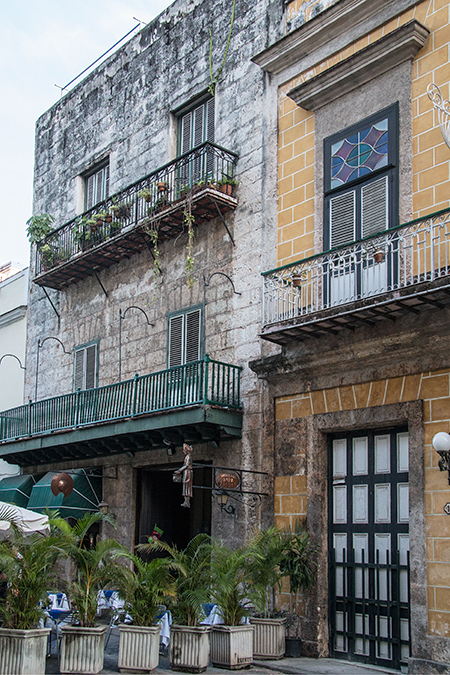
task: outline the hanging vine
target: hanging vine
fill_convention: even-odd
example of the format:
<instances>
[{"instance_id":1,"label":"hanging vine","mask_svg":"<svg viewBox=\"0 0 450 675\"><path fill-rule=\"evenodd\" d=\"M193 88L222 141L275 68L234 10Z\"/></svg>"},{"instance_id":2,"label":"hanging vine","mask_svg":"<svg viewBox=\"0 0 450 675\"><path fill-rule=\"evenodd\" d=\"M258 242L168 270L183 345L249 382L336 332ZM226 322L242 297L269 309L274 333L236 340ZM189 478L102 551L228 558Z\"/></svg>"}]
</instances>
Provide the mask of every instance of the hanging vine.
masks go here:
<instances>
[{"instance_id":1,"label":"hanging vine","mask_svg":"<svg viewBox=\"0 0 450 675\"><path fill-rule=\"evenodd\" d=\"M153 257L153 271L155 292L158 282L158 278L161 273L160 260L160 254L158 246L159 224L158 222L148 222L150 223L144 221L143 226L144 229L151 241Z\"/></svg>"},{"instance_id":2,"label":"hanging vine","mask_svg":"<svg viewBox=\"0 0 450 675\"><path fill-rule=\"evenodd\" d=\"M192 288L194 281L193 275L194 265L193 253L194 231L193 226L195 222L195 218L192 214L191 205L191 201L189 198L183 212L184 222L187 227L188 235L188 241L186 247L186 256L185 260L187 279L187 284L190 289Z\"/></svg>"},{"instance_id":3,"label":"hanging vine","mask_svg":"<svg viewBox=\"0 0 450 675\"><path fill-rule=\"evenodd\" d=\"M212 63L212 55L213 41L212 32L210 29L209 61L210 83L208 86L208 90L213 98L215 94L215 88L226 61L230 43L235 13L235 4L236 0L233 0L232 11L230 26L227 39L225 51L221 66L214 77Z\"/></svg>"}]
</instances>

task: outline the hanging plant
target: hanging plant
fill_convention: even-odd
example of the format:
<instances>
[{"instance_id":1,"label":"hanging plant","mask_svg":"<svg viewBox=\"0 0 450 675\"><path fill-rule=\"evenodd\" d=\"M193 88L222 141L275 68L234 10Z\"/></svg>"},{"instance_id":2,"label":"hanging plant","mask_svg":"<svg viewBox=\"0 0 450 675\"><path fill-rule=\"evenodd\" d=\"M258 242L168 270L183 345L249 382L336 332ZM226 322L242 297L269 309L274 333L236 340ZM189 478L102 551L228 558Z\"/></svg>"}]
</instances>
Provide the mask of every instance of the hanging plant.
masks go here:
<instances>
[{"instance_id":1,"label":"hanging plant","mask_svg":"<svg viewBox=\"0 0 450 675\"><path fill-rule=\"evenodd\" d=\"M159 224L148 220L149 221L144 221L143 226L145 231L149 237L151 241L153 252L153 269L155 290L158 282L158 278L161 273L160 262L160 254L158 246L158 234Z\"/></svg>"},{"instance_id":2,"label":"hanging plant","mask_svg":"<svg viewBox=\"0 0 450 675\"><path fill-rule=\"evenodd\" d=\"M195 219L191 211L191 202L189 199L187 206L183 212L184 222L187 226L188 236L188 241L186 247L186 259L185 259L187 279L187 284L190 289L193 287L194 280L193 275L194 265L194 261L192 253L193 251L194 231L193 227Z\"/></svg>"}]
</instances>

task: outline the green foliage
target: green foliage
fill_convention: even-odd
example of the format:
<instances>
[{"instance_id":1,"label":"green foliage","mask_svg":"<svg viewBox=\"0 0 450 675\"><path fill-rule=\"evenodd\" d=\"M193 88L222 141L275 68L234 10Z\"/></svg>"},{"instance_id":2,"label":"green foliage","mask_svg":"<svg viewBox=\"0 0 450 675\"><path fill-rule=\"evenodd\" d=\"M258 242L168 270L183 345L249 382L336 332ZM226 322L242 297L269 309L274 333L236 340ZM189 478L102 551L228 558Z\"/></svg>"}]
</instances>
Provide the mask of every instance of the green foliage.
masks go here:
<instances>
[{"instance_id":1,"label":"green foliage","mask_svg":"<svg viewBox=\"0 0 450 675\"><path fill-rule=\"evenodd\" d=\"M27 235L31 243L37 243L43 239L53 231L53 227L54 217L46 213L32 216L27 222Z\"/></svg>"},{"instance_id":2,"label":"green foliage","mask_svg":"<svg viewBox=\"0 0 450 675\"><path fill-rule=\"evenodd\" d=\"M217 181L217 185L219 186L226 185L230 185L234 187L236 187L238 184L237 180L226 174L222 174L222 178Z\"/></svg>"},{"instance_id":3,"label":"green foliage","mask_svg":"<svg viewBox=\"0 0 450 675\"><path fill-rule=\"evenodd\" d=\"M118 220L125 220L129 219L131 215L132 205L131 203L122 202L118 204L113 204L110 209Z\"/></svg>"},{"instance_id":4,"label":"green foliage","mask_svg":"<svg viewBox=\"0 0 450 675\"><path fill-rule=\"evenodd\" d=\"M316 551L310 544L308 532L302 528L297 527L295 532L289 536L289 546L280 565L280 570L284 576L289 576L290 580L290 592L296 596L299 591L306 592L312 588L316 582L317 572L317 564L314 558Z\"/></svg>"},{"instance_id":5,"label":"green foliage","mask_svg":"<svg viewBox=\"0 0 450 675\"><path fill-rule=\"evenodd\" d=\"M222 63L220 67L215 76L213 75L212 60L212 51L213 41L211 29L210 31L209 61L210 83L208 86L209 93L214 97L215 93L215 89L217 82L224 67L226 60L229 48L231 37L234 20L235 10L235 0L233 0L231 20L230 25L226 46Z\"/></svg>"},{"instance_id":6,"label":"green foliage","mask_svg":"<svg viewBox=\"0 0 450 675\"><path fill-rule=\"evenodd\" d=\"M235 626L240 624L242 619L249 615L249 588L251 580L249 566L249 556L247 548L240 548L236 550L231 550L222 545L214 544L211 559L211 599L220 607L224 625Z\"/></svg>"},{"instance_id":7,"label":"green foliage","mask_svg":"<svg viewBox=\"0 0 450 675\"><path fill-rule=\"evenodd\" d=\"M52 531L48 537L38 533L26 535L14 524L13 511L7 507L1 507L0 512L0 519L11 521L12 536L8 539L0 542L0 568L8 583L6 599L0 601L0 611L4 619L4 626L8 628L27 630L37 627L44 614L44 610L48 603L47 592L56 586L53 568L60 553L62 536L60 532Z\"/></svg>"},{"instance_id":8,"label":"green foliage","mask_svg":"<svg viewBox=\"0 0 450 675\"><path fill-rule=\"evenodd\" d=\"M158 549L168 552L177 568L174 577L176 589L177 599L172 608L175 623L190 626L196 626L203 616L203 604L209 600L211 551L211 541L209 536L205 534L199 534L188 543L184 550L179 550L175 545L171 546L165 542L152 543L139 545L137 549L146 552L153 552Z\"/></svg>"},{"instance_id":9,"label":"green foliage","mask_svg":"<svg viewBox=\"0 0 450 675\"><path fill-rule=\"evenodd\" d=\"M128 558L134 563L134 570L126 570L118 585L120 595L125 601L124 610L132 616L134 625L141 626L151 626L156 622L156 618L160 611L160 606L176 596L176 588L175 581L171 573L180 569L170 558L156 558L147 563L137 556L129 554Z\"/></svg>"},{"instance_id":10,"label":"green foliage","mask_svg":"<svg viewBox=\"0 0 450 675\"><path fill-rule=\"evenodd\" d=\"M109 518L99 513L88 514L72 526L68 525L65 521L59 521L58 526L66 536L62 550L74 563L76 575L74 580L68 584L67 592L71 601L75 620L80 626L91 627L95 625L98 605L98 592L111 584L119 584L124 572L124 566L120 558L128 555L128 551L115 540L111 539L98 541L93 548L86 548L86 536L90 527L95 523L101 520L106 520L111 523Z\"/></svg>"},{"instance_id":11,"label":"green foliage","mask_svg":"<svg viewBox=\"0 0 450 675\"><path fill-rule=\"evenodd\" d=\"M285 574L280 568L285 555L289 548L289 537L285 535L275 527L271 528L255 532L248 543L250 559L250 574L251 578L250 595L258 612L266 617L270 617L272 606L272 596L274 587L281 584L281 580Z\"/></svg>"}]
</instances>

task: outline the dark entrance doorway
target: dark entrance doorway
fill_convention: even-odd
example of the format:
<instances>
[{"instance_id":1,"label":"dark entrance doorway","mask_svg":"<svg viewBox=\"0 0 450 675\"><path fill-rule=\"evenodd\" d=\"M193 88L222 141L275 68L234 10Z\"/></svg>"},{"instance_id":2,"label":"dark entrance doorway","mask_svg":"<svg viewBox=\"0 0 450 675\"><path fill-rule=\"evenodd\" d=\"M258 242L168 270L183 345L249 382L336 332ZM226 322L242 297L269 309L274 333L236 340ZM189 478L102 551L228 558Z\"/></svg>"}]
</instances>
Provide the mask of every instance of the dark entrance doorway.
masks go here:
<instances>
[{"instance_id":1,"label":"dark entrance doorway","mask_svg":"<svg viewBox=\"0 0 450 675\"><path fill-rule=\"evenodd\" d=\"M330 652L335 657L375 664L398 669L407 664L410 653L409 542L408 433L406 429L388 429L330 436L329 519L330 580Z\"/></svg>"},{"instance_id":2,"label":"dark entrance doorway","mask_svg":"<svg viewBox=\"0 0 450 675\"><path fill-rule=\"evenodd\" d=\"M137 503L136 543L146 543L153 530L155 524L164 531L162 538L170 544L176 544L178 548L184 548L192 537L201 532L211 534L211 490L206 489L194 488L190 509L180 507L183 501L181 484L173 482L172 475L176 467L172 467L168 471L164 466L159 469L138 469ZM212 472L210 467L194 468L194 485L211 487Z\"/></svg>"}]
</instances>

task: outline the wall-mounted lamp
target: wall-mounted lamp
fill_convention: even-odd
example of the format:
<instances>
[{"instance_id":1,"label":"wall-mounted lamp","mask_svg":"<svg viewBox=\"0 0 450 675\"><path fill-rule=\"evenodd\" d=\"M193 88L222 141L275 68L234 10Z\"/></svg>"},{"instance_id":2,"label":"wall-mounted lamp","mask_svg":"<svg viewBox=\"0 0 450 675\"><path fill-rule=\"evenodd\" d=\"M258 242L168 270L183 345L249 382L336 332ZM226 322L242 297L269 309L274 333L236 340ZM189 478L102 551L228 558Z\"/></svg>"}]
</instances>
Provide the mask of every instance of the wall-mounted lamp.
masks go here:
<instances>
[{"instance_id":1,"label":"wall-mounted lamp","mask_svg":"<svg viewBox=\"0 0 450 675\"><path fill-rule=\"evenodd\" d=\"M98 509L101 514L106 515L108 514L109 506L107 502L105 501L101 501L98 505Z\"/></svg>"},{"instance_id":2,"label":"wall-mounted lamp","mask_svg":"<svg viewBox=\"0 0 450 675\"><path fill-rule=\"evenodd\" d=\"M217 502L219 506L220 506L221 510L231 515L235 515L236 512L234 507L230 504L228 504L228 494L222 491L216 492Z\"/></svg>"},{"instance_id":3,"label":"wall-mounted lamp","mask_svg":"<svg viewBox=\"0 0 450 675\"><path fill-rule=\"evenodd\" d=\"M437 452L441 456L438 464L440 471L447 470L449 475L448 481L450 485L450 435L445 432L438 432L433 438L432 443L433 447Z\"/></svg>"},{"instance_id":4,"label":"wall-mounted lamp","mask_svg":"<svg viewBox=\"0 0 450 675\"><path fill-rule=\"evenodd\" d=\"M176 450L176 446L173 442L166 438L163 438L163 442L166 447L166 451L168 456L172 456L175 454Z\"/></svg>"}]
</instances>

